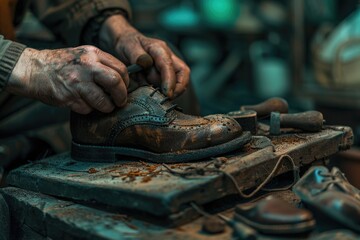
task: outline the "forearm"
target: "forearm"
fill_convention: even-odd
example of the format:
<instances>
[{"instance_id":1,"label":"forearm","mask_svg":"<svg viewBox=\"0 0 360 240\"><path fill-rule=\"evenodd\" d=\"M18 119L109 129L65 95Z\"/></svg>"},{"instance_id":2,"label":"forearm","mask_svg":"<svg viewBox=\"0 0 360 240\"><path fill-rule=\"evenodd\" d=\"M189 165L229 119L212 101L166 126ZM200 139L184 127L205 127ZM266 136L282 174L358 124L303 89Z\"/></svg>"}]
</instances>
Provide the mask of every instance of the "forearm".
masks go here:
<instances>
[{"instance_id":1,"label":"forearm","mask_svg":"<svg viewBox=\"0 0 360 240\"><path fill-rule=\"evenodd\" d=\"M26 47L26 46L23 45L18 43L7 40L5 40L0 34L0 91L4 90L6 87L8 83L9 79L12 74L14 68L23 52Z\"/></svg>"}]
</instances>

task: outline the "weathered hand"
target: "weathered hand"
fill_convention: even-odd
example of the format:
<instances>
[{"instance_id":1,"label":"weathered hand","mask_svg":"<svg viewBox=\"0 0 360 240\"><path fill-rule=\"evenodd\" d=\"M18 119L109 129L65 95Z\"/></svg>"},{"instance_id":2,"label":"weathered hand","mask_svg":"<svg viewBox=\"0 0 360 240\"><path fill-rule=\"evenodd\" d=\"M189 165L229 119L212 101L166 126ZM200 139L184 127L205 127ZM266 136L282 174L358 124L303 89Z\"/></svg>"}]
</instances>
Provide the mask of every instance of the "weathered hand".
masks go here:
<instances>
[{"instance_id":1,"label":"weathered hand","mask_svg":"<svg viewBox=\"0 0 360 240\"><path fill-rule=\"evenodd\" d=\"M29 48L25 49L13 71L6 88L8 92L40 100L47 104L63 107L69 107L74 111L85 115L95 109L104 112L110 112L114 109L115 105L120 107L126 104L127 96L127 87L129 83L129 78L125 65L114 57L92 46L79 46L81 47L53 50L37 50Z\"/></svg>"},{"instance_id":2,"label":"weathered hand","mask_svg":"<svg viewBox=\"0 0 360 240\"><path fill-rule=\"evenodd\" d=\"M103 25L100 32L100 47L115 55L122 61L128 64L132 64L136 62L137 58L146 52L154 59L154 67L146 72L146 80L152 84L159 86L161 85L162 92L169 97L173 98L178 96L185 91L189 82L190 74L190 70L188 66L172 52L165 42L157 39L146 37L133 28L123 16L119 15L115 15L108 18Z\"/></svg>"}]
</instances>

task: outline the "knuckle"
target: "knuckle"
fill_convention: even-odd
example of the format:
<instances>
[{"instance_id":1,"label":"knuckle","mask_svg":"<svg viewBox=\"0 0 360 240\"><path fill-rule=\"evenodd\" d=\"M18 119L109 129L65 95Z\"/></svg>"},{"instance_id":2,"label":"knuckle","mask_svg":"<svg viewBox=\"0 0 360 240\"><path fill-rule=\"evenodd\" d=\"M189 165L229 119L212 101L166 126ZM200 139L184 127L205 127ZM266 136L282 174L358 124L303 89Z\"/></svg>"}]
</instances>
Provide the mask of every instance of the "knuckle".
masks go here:
<instances>
[{"instance_id":1,"label":"knuckle","mask_svg":"<svg viewBox=\"0 0 360 240\"><path fill-rule=\"evenodd\" d=\"M159 64L163 65L168 68L169 67L173 67L173 61L169 58L165 56L160 60L162 61L159 61Z\"/></svg>"},{"instance_id":2,"label":"knuckle","mask_svg":"<svg viewBox=\"0 0 360 240\"><path fill-rule=\"evenodd\" d=\"M106 80L106 83L103 84L106 86L102 86L106 88L112 88L118 85L120 81L120 75L115 73L109 73ZM112 89L108 89L110 90Z\"/></svg>"},{"instance_id":3,"label":"knuckle","mask_svg":"<svg viewBox=\"0 0 360 240\"><path fill-rule=\"evenodd\" d=\"M190 75L191 71L191 70L186 64L183 69L185 69L183 71L188 75Z\"/></svg>"},{"instance_id":4,"label":"knuckle","mask_svg":"<svg viewBox=\"0 0 360 240\"><path fill-rule=\"evenodd\" d=\"M94 46L90 45L87 45L83 47L89 52L98 53L100 52L100 49Z\"/></svg>"},{"instance_id":5,"label":"knuckle","mask_svg":"<svg viewBox=\"0 0 360 240\"><path fill-rule=\"evenodd\" d=\"M80 75L78 71L71 71L67 74L66 78L70 84L76 84L81 82L80 77Z\"/></svg>"},{"instance_id":6,"label":"knuckle","mask_svg":"<svg viewBox=\"0 0 360 240\"><path fill-rule=\"evenodd\" d=\"M99 108L102 108L106 106L107 104L105 96L100 96L102 97L97 98L95 102L95 106Z\"/></svg>"},{"instance_id":7,"label":"knuckle","mask_svg":"<svg viewBox=\"0 0 360 240\"><path fill-rule=\"evenodd\" d=\"M121 74L126 74L127 76L128 73L127 68L125 64L121 63L122 64L118 64L120 65L118 66L120 70Z\"/></svg>"},{"instance_id":8,"label":"knuckle","mask_svg":"<svg viewBox=\"0 0 360 240\"><path fill-rule=\"evenodd\" d=\"M120 80L120 75L115 73L111 73L113 74L109 74L108 83L109 86L112 87L117 86L119 84Z\"/></svg>"},{"instance_id":9,"label":"knuckle","mask_svg":"<svg viewBox=\"0 0 360 240\"><path fill-rule=\"evenodd\" d=\"M164 48L167 48L167 43L165 41L161 40L156 40L155 43L160 46Z\"/></svg>"},{"instance_id":10,"label":"knuckle","mask_svg":"<svg viewBox=\"0 0 360 240\"><path fill-rule=\"evenodd\" d=\"M95 102L100 98L102 97L100 93L93 88L91 87L85 87L84 89L83 87L81 91L83 92L84 96L86 96L90 101L94 103Z\"/></svg>"}]
</instances>

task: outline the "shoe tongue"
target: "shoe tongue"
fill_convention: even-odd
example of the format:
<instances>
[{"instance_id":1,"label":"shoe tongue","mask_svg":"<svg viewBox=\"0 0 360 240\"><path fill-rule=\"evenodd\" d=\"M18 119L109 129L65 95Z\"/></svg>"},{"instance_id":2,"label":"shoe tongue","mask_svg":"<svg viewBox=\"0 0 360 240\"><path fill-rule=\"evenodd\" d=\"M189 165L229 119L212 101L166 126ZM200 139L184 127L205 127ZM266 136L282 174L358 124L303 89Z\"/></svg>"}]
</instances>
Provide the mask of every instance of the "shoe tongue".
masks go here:
<instances>
[{"instance_id":1,"label":"shoe tongue","mask_svg":"<svg viewBox=\"0 0 360 240\"><path fill-rule=\"evenodd\" d=\"M141 86L129 94L129 98L136 99L142 99L151 98L153 102L154 101L160 104L161 104L162 108L166 110L173 106L171 100L165 100L166 96L160 92L161 91L150 86Z\"/></svg>"}]
</instances>

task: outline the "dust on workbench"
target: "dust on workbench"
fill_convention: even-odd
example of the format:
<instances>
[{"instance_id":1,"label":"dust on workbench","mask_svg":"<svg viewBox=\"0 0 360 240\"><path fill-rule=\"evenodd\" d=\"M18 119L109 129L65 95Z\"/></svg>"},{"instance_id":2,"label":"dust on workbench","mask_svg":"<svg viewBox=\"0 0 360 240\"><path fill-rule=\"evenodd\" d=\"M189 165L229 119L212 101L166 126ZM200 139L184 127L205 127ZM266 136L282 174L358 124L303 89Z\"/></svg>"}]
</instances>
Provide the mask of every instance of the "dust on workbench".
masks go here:
<instances>
[{"instance_id":1,"label":"dust on workbench","mask_svg":"<svg viewBox=\"0 0 360 240\"><path fill-rule=\"evenodd\" d=\"M132 182L139 178L141 183L146 183L151 181L151 180L164 172L164 169L161 164L148 163L141 161L136 162L132 162L124 164L118 164L102 169L108 173L111 173L111 178L120 178L126 182ZM171 164L170 167L172 169L180 169L190 166L190 164L184 163L180 163L176 164Z\"/></svg>"},{"instance_id":2,"label":"dust on workbench","mask_svg":"<svg viewBox=\"0 0 360 240\"><path fill-rule=\"evenodd\" d=\"M285 135L275 136L269 136L270 139L273 145L274 145L275 151L280 153L288 150L292 147L294 147L298 145L299 143L303 143L309 141L311 137L311 136L304 134L283 134Z\"/></svg>"}]
</instances>

